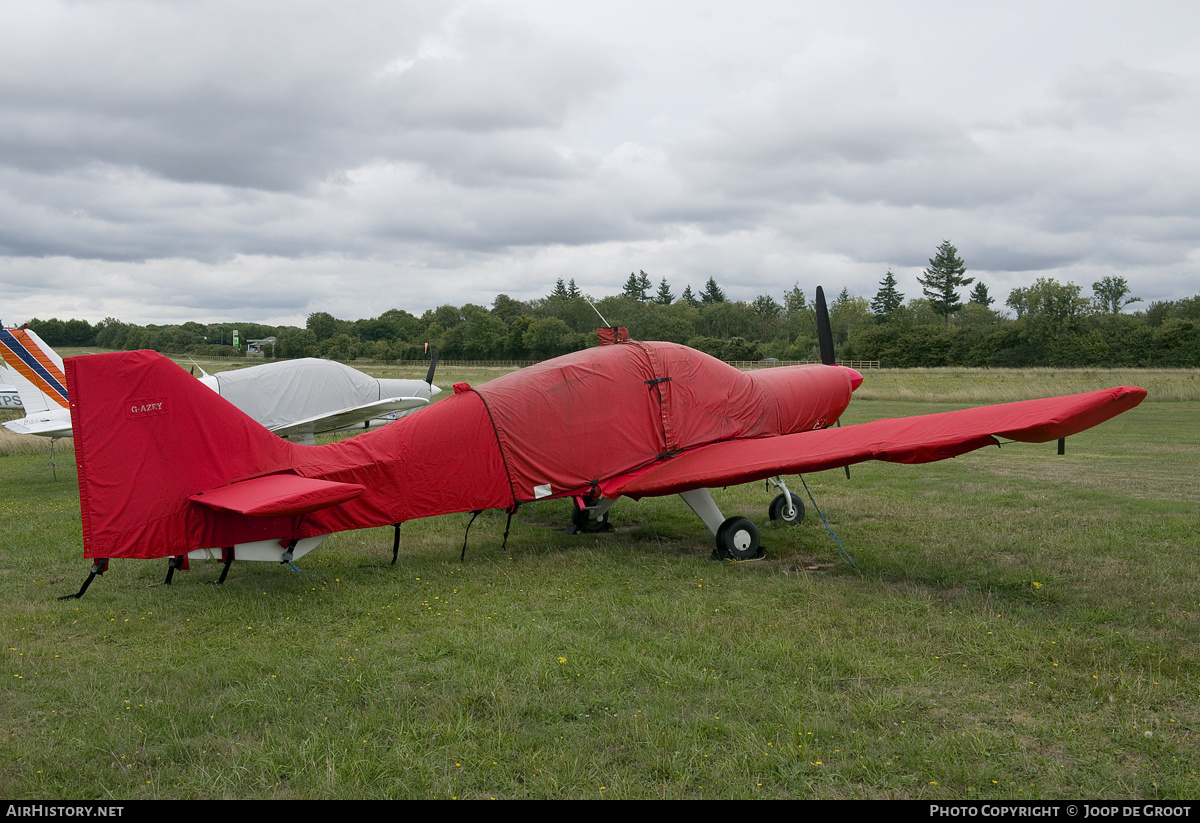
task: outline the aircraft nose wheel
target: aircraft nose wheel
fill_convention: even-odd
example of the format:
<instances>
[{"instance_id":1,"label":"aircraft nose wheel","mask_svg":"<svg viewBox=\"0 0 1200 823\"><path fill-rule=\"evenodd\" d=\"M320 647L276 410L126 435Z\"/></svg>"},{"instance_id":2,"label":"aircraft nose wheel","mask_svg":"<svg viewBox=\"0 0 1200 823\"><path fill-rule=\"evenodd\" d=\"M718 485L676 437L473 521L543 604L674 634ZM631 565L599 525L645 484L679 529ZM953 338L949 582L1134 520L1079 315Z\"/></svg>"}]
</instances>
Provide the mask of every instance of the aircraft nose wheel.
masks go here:
<instances>
[{"instance_id":1,"label":"aircraft nose wheel","mask_svg":"<svg viewBox=\"0 0 1200 823\"><path fill-rule=\"evenodd\" d=\"M769 505L769 516L771 520L780 520L790 525L798 525L803 521L805 514L805 507L803 501L796 494L788 492L792 506L792 511L788 512L788 497L783 493L776 496Z\"/></svg>"},{"instance_id":2,"label":"aircraft nose wheel","mask_svg":"<svg viewBox=\"0 0 1200 823\"><path fill-rule=\"evenodd\" d=\"M762 556L757 527L747 518L738 516L726 519L718 529L716 535L716 556L720 559L731 557L735 559L752 559Z\"/></svg>"}]
</instances>

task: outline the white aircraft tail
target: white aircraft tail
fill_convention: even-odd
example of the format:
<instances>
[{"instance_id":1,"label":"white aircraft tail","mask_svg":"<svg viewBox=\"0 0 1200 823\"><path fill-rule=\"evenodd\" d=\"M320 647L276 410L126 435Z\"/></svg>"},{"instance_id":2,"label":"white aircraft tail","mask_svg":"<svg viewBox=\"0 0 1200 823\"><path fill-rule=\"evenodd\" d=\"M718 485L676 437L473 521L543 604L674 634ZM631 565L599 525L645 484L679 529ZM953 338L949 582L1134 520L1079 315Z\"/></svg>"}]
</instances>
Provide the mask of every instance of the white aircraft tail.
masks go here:
<instances>
[{"instance_id":1,"label":"white aircraft tail","mask_svg":"<svg viewBox=\"0 0 1200 823\"><path fill-rule=\"evenodd\" d=\"M58 410L69 410L65 375L61 357L30 329L0 329L0 357L8 371L7 380L16 387L26 414L30 415Z\"/></svg>"}]
</instances>

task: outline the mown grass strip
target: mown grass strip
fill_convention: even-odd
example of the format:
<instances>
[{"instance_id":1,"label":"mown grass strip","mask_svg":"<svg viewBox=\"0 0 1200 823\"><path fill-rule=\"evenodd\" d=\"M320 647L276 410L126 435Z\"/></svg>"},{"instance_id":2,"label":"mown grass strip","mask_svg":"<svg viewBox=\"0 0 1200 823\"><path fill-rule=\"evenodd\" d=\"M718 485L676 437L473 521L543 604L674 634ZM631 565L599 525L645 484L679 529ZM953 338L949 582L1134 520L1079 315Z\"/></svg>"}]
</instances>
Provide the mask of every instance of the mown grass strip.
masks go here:
<instances>
[{"instance_id":1,"label":"mown grass strip","mask_svg":"<svg viewBox=\"0 0 1200 823\"><path fill-rule=\"evenodd\" d=\"M300 573L265 564L236 564L225 586L215 587L219 563L198 564L162 587L163 563L119 562L79 601L57 602L85 577L74 478L65 459L55 482L43 454L0 454L0 634L0 794L13 798L642 797L1185 798L1200 795L1200 651L1197 534L1200 404L1152 399L1141 407L1069 442L1063 458L1050 445L1010 445L923 467L867 464L806 479L859 569L843 564L832 541L812 519L793 529L766 522L767 491L756 485L715 492L724 510L748 515L760 525L769 560L738 564L710 562L711 537L676 498L621 502L613 511L613 533L565 536L568 506L560 501L524 507L502 552L503 514L487 513L472 528L466 563L458 563L465 515L404 524L400 563L391 567L388 529L340 534L302 562ZM853 404L848 422L952 407L931 403L870 400Z\"/></svg>"}]
</instances>

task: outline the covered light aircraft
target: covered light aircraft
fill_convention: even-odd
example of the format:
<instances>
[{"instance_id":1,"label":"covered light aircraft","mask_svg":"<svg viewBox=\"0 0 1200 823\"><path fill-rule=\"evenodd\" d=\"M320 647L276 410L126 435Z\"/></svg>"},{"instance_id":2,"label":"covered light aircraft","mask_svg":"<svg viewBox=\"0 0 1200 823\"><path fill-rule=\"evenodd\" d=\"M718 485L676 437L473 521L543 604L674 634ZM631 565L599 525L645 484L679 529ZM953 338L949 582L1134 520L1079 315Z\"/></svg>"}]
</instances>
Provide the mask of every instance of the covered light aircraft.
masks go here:
<instances>
[{"instance_id":1,"label":"covered light aircraft","mask_svg":"<svg viewBox=\"0 0 1200 823\"><path fill-rule=\"evenodd\" d=\"M385 424L409 412L426 406L440 389L432 383L437 358L434 354L426 380L374 378L339 362L311 358L274 362L200 377L200 381L277 435L293 441L314 444L316 434L355 428L369 429Z\"/></svg>"},{"instance_id":2,"label":"covered light aircraft","mask_svg":"<svg viewBox=\"0 0 1200 823\"><path fill-rule=\"evenodd\" d=\"M821 330L823 365L780 367L746 373L682 344L628 341L619 329L601 329L602 345L534 365L481 385L455 384L454 395L383 428L327 445L305 446L278 439L161 355L142 351L68 359L85 556L96 560L78 598L112 558L170 558L169 569L186 567L188 558L223 559L226 573L233 558L289 562L311 551L330 534L448 513L507 509L545 498L574 498L580 530L599 528L615 499L678 493L714 534L719 556L749 558L759 555L758 529L745 517L724 518L707 490L772 477L784 490L771 507L773 517L798 520L797 499L778 476L819 471L872 459L915 464L948 458L1006 439L1029 442L1057 440L1091 427L1140 404L1146 392L1132 387L833 428L863 376L833 363L827 316Z\"/></svg>"},{"instance_id":3,"label":"covered light aircraft","mask_svg":"<svg viewBox=\"0 0 1200 823\"><path fill-rule=\"evenodd\" d=\"M316 434L357 427L368 428L380 426L412 410L422 408L441 390L432 383L437 358L434 354L426 380L377 379L338 362L307 358L259 365L215 375L203 374L199 380L281 438L312 444ZM3 378L16 384L27 416L2 424L16 433L40 435L56 439L72 435L68 393L62 358L31 329L0 329L0 356L10 372Z\"/></svg>"}]
</instances>

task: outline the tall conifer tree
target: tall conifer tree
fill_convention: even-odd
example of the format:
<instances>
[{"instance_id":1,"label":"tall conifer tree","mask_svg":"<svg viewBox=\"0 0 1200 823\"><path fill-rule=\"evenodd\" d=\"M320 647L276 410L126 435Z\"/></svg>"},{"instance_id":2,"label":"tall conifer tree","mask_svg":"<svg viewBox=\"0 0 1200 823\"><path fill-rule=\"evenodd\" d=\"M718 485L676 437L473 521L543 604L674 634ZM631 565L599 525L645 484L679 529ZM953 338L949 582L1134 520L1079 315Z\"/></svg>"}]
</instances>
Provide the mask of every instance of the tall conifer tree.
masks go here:
<instances>
[{"instance_id":1,"label":"tall conifer tree","mask_svg":"<svg viewBox=\"0 0 1200 823\"><path fill-rule=\"evenodd\" d=\"M969 295L969 302L986 307L990 306L995 301L990 295L987 286L982 282L977 282Z\"/></svg>"},{"instance_id":2,"label":"tall conifer tree","mask_svg":"<svg viewBox=\"0 0 1200 823\"><path fill-rule=\"evenodd\" d=\"M896 290L897 283L893 273L889 268L880 284L880 288L870 305L872 311L881 322L887 320L890 314L903 304L904 295Z\"/></svg>"},{"instance_id":3,"label":"tall conifer tree","mask_svg":"<svg viewBox=\"0 0 1200 823\"><path fill-rule=\"evenodd\" d=\"M944 317L944 325L948 325L950 315L962 307L958 292L959 289L974 282L974 278L964 277L966 269L963 260L957 256L957 249L947 239L938 248L937 255L929 260L930 266L925 271L925 277L918 276L925 296L929 300L933 311Z\"/></svg>"},{"instance_id":4,"label":"tall conifer tree","mask_svg":"<svg viewBox=\"0 0 1200 823\"><path fill-rule=\"evenodd\" d=\"M674 301L674 296L671 291L668 283L665 277L661 279L655 299L657 303L664 305L671 305Z\"/></svg>"},{"instance_id":5,"label":"tall conifer tree","mask_svg":"<svg viewBox=\"0 0 1200 823\"><path fill-rule=\"evenodd\" d=\"M714 278L710 277L707 282L700 296L700 301L705 304L713 304L726 302L726 298L724 292L717 284Z\"/></svg>"}]
</instances>

